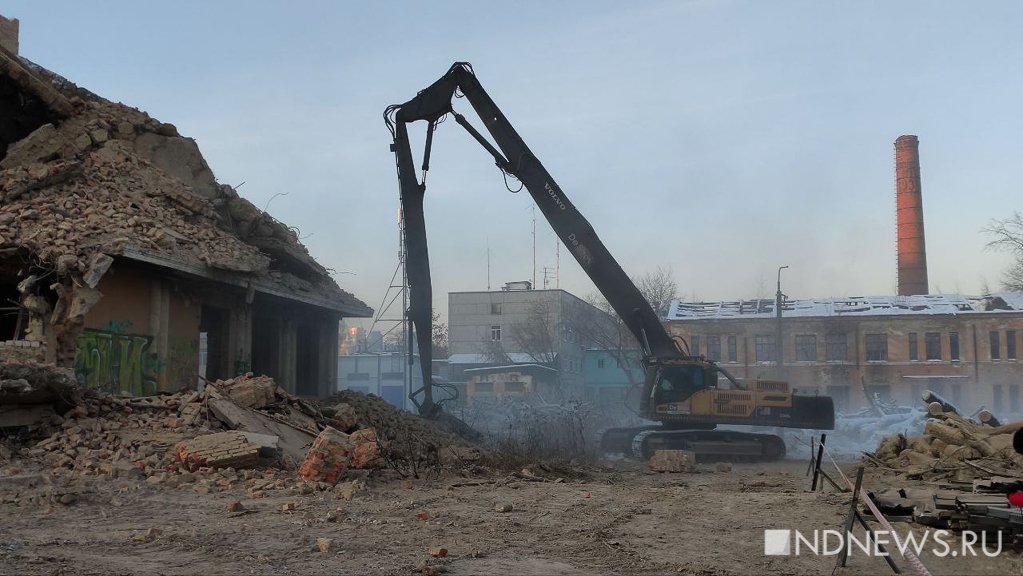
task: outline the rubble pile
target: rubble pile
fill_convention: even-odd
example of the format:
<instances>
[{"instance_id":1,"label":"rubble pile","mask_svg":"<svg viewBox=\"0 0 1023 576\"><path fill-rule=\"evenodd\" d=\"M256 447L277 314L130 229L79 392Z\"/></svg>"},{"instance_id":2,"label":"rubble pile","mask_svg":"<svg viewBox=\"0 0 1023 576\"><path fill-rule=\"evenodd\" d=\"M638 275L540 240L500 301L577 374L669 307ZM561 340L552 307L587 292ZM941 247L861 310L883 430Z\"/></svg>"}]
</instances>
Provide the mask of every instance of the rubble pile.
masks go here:
<instances>
[{"instance_id":1,"label":"rubble pile","mask_svg":"<svg viewBox=\"0 0 1023 576\"><path fill-rule=\"evenodd\" d=\"M874 458L886 466L899 470L908 478L966 481L994 476L1023 476L1023 457L1012 449L1012 434L1023 427L1023 422L994 427L980 425L954 413L944 413L927 421L923 435L909 436L899 434L885 438L873 454Z\"/></svg>"},{"instance_id":2,"label":"rubble pile","mask_svg":"<svg viewBox=\"0 0 1023 576\"><path fill-rule=\"evenodd\" d=\"M966 482L981 478L1023 475L1023 457L1013 449L1013 434L1023 427L1023 422L997 426L980 423L961 416L953 406L940 400L928 403L928 412L931 417L924 425L923 434L908 436L900 433L883 439L871 457L875 462L899 471L908 478ZM938 398L928 391L924 398Z\"/></svg>"},{"instance_id":3,"label":"rubble pile","mask_svg":"<svg viewBox=\"0 0 1023 576\"><path fill-rule=\"evenodd\" d=\"M106 100L22 58L0 51L0 72L23 101L8 123L18 126L17 140L0 144L0 257L12 259L19 271L18 298L29 316L23 346L0 350L0 357L71 365L76 351L76 338L83 326L83 318L104 295L96 288L116 257L173 264L199 270L210 269L290 291L299 291L334 300L359 303L355 297L339 288L324 267L315 261L299 241L297 233L242 197L230 186L218 183L194 141L179 134L174 125L159 121L134 108ZM32 262L32 268L19 266L19 262Z\"/></svg>"},{"instance_id":4,"label":"rubble pile","mask_svg":"<svg viewBox=\"0 0 1023 576\"><path fill-rule=\"evenodd\" d=\"M920 435L895 434L884 438L873 453L865 453L867 461L885 470L898 473L906 480L925 480L930 487L893 490L870 496L881 512L892 521L908 521L936 528L979 532L997 532L1007 545L1023 550L1023 516L1019 513L1018 501L1023 501L1023 452L1013 442L1023 432L1023 421L1003 425L989 410L978 410L977 421L961 415L956 407L931 391L924 391L922 398L929 414Z\"/></svg>"},{"instance_id":5,"label":"rubble pile","mask_svg":"<svg viewBox=\"0 0 1023 576\"><path fill-rule=\"evenodd\" d=\"M193 258L221 269L250 271L266 269L270 258L218 226L213 202L195 193L189 185L159 168L137 151L153 141L180 139L175 128L122 105L101 101L76 101L76 114L59 125L45 124L14 145L0 164L0 227L5 231L0 240L0 247L22 247L39 256L61 274L72 272L86 273L95 253L117 254L129 247ZM223 194L229 198L230 192L224 187Z\"/></svg>"},{"instance_id":6,"label":"rubble pile","mask_svg":"<svg viewBox=\"0 0 1023 576\"><path fill-rule=\"evenodd\" d=\"M205 493L243 486L255 498L269 491L295 488L297 483L327 490L354 471L386 467L385 453L396 459L425 459L424 455L407 452L410 447L429 451L436 463L444 453L461 461L472 458L474 448L435 429L418 417L393 408L381 399L347 391L330 401L323 410L278 388L272 378L248 374L228 380L208 383L203 391L190 391L146 397L120 397L78 388L68 371L50 366L0 364L0 429L17 432L23 447L11 449L11 442L0 451L0 466L17 455L41 462L55 474L74 477L91 476L143 480L149 484L190 489ZM30 421L3 419L7 407L16 406L31 413L44 409ZM16 393L21 404L11 404Z\"/></svg>"},{"instance_id":7,"label":"rubble pile","mask_svg":"<svg viewBox=\"0 0 1023 576\"><path fill-rule=\"evenodd\" d=\"M453 463L480 460L482 453L478 447L455 433L411 413L398 409L379 397L348 390L343 390L319 403L319 409L332 426L343 432L351 432L358 428L372 428L385 443L387 454L401 459L426 461L437 460Z\"/></svg>"}]
</instances>

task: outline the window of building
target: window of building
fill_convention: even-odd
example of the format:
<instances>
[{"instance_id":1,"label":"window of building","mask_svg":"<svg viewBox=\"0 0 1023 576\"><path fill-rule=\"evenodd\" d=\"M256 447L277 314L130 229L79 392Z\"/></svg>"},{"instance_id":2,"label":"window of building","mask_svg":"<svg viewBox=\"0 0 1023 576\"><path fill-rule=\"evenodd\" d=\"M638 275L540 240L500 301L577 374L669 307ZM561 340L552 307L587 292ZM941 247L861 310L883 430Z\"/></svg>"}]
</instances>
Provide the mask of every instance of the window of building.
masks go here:
<instances>
[{"instance_id":1,"label":"window of building","mask_svg":"<svg viewBox=\"0 0 1023 576\"><path fill-rule=\"evenodd\" d=\"M721 341L720 336L713 335L715 336L708 336L707 343L707 357L713 361L721 361Z\"/></svg>"},{"instance_id":2,"label":"window of building","mask_svg":"<svg viewBox=\"0 0 1023 576\"><path fill-rule=\"evenodd\" d=\"M1020 411L1020 385L1016 384L1008 384L1009 407L1009 411L1016 413Z\"/></svg>"},{"instance_id":3,"label":"window of building","mask_svg":"<svg viewBox=\"0 0 1023 576\"><path fill-rule=\"evenodd\" d=\"M865 334L866 356L866 361L887 362L888 358L887 341L886 334Z\"/></svg>"},{"instance_id":4,"label":"window of building","mask_svg":"<svg viewBox=\"0 0 1023 576\"><path fill-rule=\"evenodd\" d=\"M811 334L795 335L796 356L796 360L802 362L816 362L816 336Z\"/></svg>"},{"instance_id":5,"label":"window of building","mask_svg":"<svg viewBox=\"0 0 1023 576\"><path fill-rule=\"evenodd\" d=\"M504 391L507 393L523 393L525 390L525 383L521 381L509 381L504 384Z\"/></svg>"},{"instance_id":6,"label":"window of building","mask_svg":"<svg viewBox=\"0 0 1023 576\"><path fill-rule=\"evenodd\" d=\"M605 359L603 358L598 358L597 361L597 368L600 369L604 369L605 367Z\"/></svg>"},{"instance_id":7,"label":"window of building","mask_svg":"<svg viewBox=\"0 0 1023 576\"><path fill-rule=\"evenodd\" d=\"M934 332L927 332L925 335L925 356L927 361L941 360L941 346L940 333Z\"/></svg>"},{"instance_id":8,"label":"window of building","mask_svg":"<svg viewBox=\"0 0 1023 576\"><path fill-rule=\"evenodd\" d=\"M908 333L908 341L909 349L908 356L910 361L918 361L918 348L917 333L913 332Z\"/></svg>"},{"instance_id":9,"label":"window of building","mask_svg":"<svg viewBox=\"0 0 1023 576\"><path fill-rule=\"evenodd\" d=\"M756 362L773 362L775 359L775 340L773 335L755 335L755 350Z\"/></svg>"},{"instance_id":10,"label":"window of building","mask_svg":"<svg viewBox=\"0 0 1023 576\"><path fill-rule=\"evenodd\" d=\"M480 394L488 394L493 393L493 382L477 382L475 385L475 393Z\"/></svg>"},{"instance_id":11,"label":"window of building","mask_svg":"<svg viewBox=\"0 0 1023 576\"><path fill-rule=\"evenodd\" d=\"M992 406L997 407L1001 406L1003 402L1003 384L994 384L992 388L993 398Z\"/></svg>"},{"instance_id":12,"label":"window of building","mask_svg":"<svg viewBox=\"0 0 1023 576\"><path fill-rule=\"evenodd\" d=\"M1016 354L1017 334L1015 330L1008 330L1006 333L1006 358L1009 360L1016 360L1017 358Z\"/></svg>"},{"instance_id":13,"label":"window of building","mask_svg":"<svg viewBox=\"0 0 1023 576\"><path fill-rule=\"evenodd\" d=\"M955 362L960 360L959 341L959 336L957 332L949 332L950 353L950 357L951 361Z\"/></svg>"},{"instance_id":14,"label":"window of building","mask_svg":"<svg viewBox=\"0 0 1023 576\"><path fill-rule=\"evenodd\" d=\"M1000 360L1000 336L999 332L995 331L990 331L989 335L990 351L990 358L993 360Z\"/></svg>"},{"instance_id":15,"label":"window of building","mask_svg":"<svg viewBox=\"0 0 1023 576\"><path fill-rule=\"evenodd\" d=\"M727 338L727 361L731 363L737 363L737 337L734 335L729 335Z\"/></svg>"},{"instance_id":16,"label":"window of building","mask_svg":"<svg viewBox=\"0 0 1023 576\"><path fill-rule=\"evenodd\" d=\"M701 343L700 336L696 335L692 335L690 345L690 354L696 356L700 355Z\"/></svg>"},{"instance_id":17,"label":"window of building","mask_svg":"<svg viewBox=\"0 0 1023 576\"><path fill-rule=\"evenodd\" d=\"M502 314L502 303L491 303L491 314L494 315L498 315Z\"/></svg>"},{"instance_id":18,"label":"window of building","mask_svg":"<svg viewBox=\"0 0 1023 576\"><path fill-rule=\"evenodd\" d=\"M846 333L830 333L825 335L826 345L826 361L831 362L844 362L848 361L848 339Z\"/></svg>"},{"instance_id":19,"label":"window of building","mask_svg":"<svg viewBox=\"0 0 1023 576\"><path fill-rule=\"evenodd\" d=\"M491 325L491 340L496 342L501 340L501 325Z\"/></svg>"},{"instance_id":20,"label":"window of building","mask_svg":"<svg viewBox=\"0 0 1023 576\"><path fill-rule=\"evenodd\" d=\"M348 379L352 381L369 380L371 375L367 372L352 372L347 375Z\"/></svg>"}]
</instances>

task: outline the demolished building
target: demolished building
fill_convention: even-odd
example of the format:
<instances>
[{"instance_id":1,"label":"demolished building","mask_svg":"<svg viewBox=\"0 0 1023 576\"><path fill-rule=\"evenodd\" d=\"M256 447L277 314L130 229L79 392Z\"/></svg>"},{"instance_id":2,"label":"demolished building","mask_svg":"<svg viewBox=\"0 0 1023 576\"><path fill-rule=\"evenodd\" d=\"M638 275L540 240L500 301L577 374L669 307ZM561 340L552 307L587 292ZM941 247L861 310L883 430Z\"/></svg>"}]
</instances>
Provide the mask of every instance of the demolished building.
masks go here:
<instances>
[{"instance_id":1,"label":"demolished building","mask_svg":"<svg viewBox=\"0 0 1023 576\"><path fill-rule=\"evenodd\" d=\"M44 361L74 368L79 381L90 387L139 395L196 385L198 375L213 380L251 371L272 376L281 387L298 395L321 396L333 392L337 375L338 324L342 317L369 317L373 310L338 286L326 269L312 258L293 230L241 197L232 187L218 183L193 140L181 136L175 127L122 104L110 102L15 54L9 43L0 49L0 361Z\"/></svg>"}]
</instances>

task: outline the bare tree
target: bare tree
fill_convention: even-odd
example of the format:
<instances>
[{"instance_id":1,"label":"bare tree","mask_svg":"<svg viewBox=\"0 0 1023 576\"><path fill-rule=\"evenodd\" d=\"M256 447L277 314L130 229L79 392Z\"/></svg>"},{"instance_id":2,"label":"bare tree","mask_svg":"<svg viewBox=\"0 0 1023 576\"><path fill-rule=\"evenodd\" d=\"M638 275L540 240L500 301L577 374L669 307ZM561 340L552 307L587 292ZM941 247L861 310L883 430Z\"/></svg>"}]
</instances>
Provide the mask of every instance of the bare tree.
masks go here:
<instances>
[{"instance_id":1,"label":"bare tree","mask_svg":"<svg viewBox=\"0 0 1023 576\"><path fill-rule=\"evenodd\" d=\"M432 354L434 358L447 358L449 353L448 336L448 328L446 323L440 322L439 313L433 313L432 318L433 329L432 330Z\"/></svg>"},{"instance_id":2,"label":"bare tree","mask_svg":"<svg viewBox=\"0 0 1023 576\"><path fill-rule=\"evenodd\" d=\"M478 349L484 363L498 365L508 365L513 363L504 348L501 341L491 339L485 340L480 344Z\"/></svg>"},{"instance_id":3,"label":"bare tree","mask_svg":"<svg viewBox=\"0 0 1023 576\"><path fill-rule=\"evenodd\" d=\"M639 348L639 344L610 304L601 295L591 295L586 299L590 304L607 314L607 319L597 315L587 314L569 317L567 321L575 323L574 329L600 349L611 355L623 371L631 386L636 384L633 370L636 366L636 352ZM681 300L678 285L671 268L658 267L656 271L631 279L660 319L666 317L673 300Z\"/></svg>"},{"instance_id":4,"label":"bare tree","mask_svg":"<svg viewBox=\"0 0 1023 576\"><path fill-rule=\"evenodd\" d=\"M1006 290L1023 291L1023 217L1019 211L1015 211L1011 217L1000 220L994 220L982 230L995 238L987 243L988 248L996 250L1009 252L1015 259L1008 270L1004 273L1003 284Z\"/></svg>"},{"instance_id":5,"label":"bare tree","mask_svg":"<svg viewBox=\"0 0 1023 576\"><path fill-rule=\"evenodd\" d=\"M666 317L673 300L681 300L678 286L671 267L664 268L659 266L656 271L650 272L638 278L634 278L633 281L660 319Z\"/></svg>"},{"instance_id":6,"label":"bare tree","mask_svg":"<svg viewBox=\"0 0 1023 576\"><path fill-rule=\"evenodd\" d=\"M510 336L518 349L532 357L536 362L550 365L554 364L559 347L561 326L555 324L553 312L547 300L538 300L532 307L526 320L510 326Z\"/></svg>"}]
</instances>

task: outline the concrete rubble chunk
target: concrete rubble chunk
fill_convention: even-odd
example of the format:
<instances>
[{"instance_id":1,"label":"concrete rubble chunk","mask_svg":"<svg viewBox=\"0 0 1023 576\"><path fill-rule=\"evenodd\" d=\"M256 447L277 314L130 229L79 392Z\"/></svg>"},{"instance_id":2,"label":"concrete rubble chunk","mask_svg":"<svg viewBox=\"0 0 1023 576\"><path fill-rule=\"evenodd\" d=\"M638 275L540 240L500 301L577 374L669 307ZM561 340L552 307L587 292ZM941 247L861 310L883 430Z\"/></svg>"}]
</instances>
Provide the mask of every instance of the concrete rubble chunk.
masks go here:
<instances>
[{"instance_id":1,"label":"concrete rubble chunk","mask_svg":"<svg viewBox=\"0 0 1023 576\"><path fill-rule=\"evenodd\" d=\"M105 253L97 252L90 259L87 270L83 275L83 280L89 288L96 288L100 280L110 267L113 262L113 258Z\"/></svg>"},{"instance_id":2,"label":"concrete rubble chunk","mask_svg":"<svg viewBox=\"0 0 1023 576\"><path fill-rule=\"evenodd\" d=\"M321 481L334 485L345 476L346 471L350 464L350 456L355 447L348 435L328 426L315 439L312 446L307 453L304 461L298 472L299 476L308 481Z\"/></svg>"},{"instance_id":3,"label":"concrete rubble chunk","mask_svg":"<svg viewBox=\"0 0 1023 576\"><path fill-rule=\"evenodd\" d=\"M22 139L10 145L4 158L0 163L0 169L5 169L21 165L25 165L48 160L57 154L62 145L62 141L57 137L57 131L54 125L48 123L41 126Z\"/></svg>"},{"instance_id":4,"label":"concrete rubble chunk","mask_svg":"<svg viewBox=\"0 0 1023 576\"><path fill-rule=\"evenodd\" d=\"M242 433L232 431L199 436L190 440L179 442L175 447L175 453L178 459L185 468L191 471L196 471L201 467L224 468L245 468L253 466L258 463L259 453L259 446L249 441Z\"/></svg>"},{"instance_id":5,"label":"concrete rubble chunk","mask_svg":"<svg viewBox=\"0 0 1023 576\"><path fill-rule=\"evenodd\" d=\"M242 376L235 380L224 390L226 395L238 406L248 408L262 408L276 401L276 384L272 378L265 376L252 377Z\"/></svg>"},{"instance_id":6,"label":"concrete rubble chunk","mask_svg":"<svg viewBox=\"0 0 1023 576\"><path fill-rule=\"evenodd\" d=\"M662 472L677 473L690 471L695 463L695 456L692 452L684 450L657 450L649 460L648 465L651 470L657 472Z\"/></svg>"}]
</instances>

